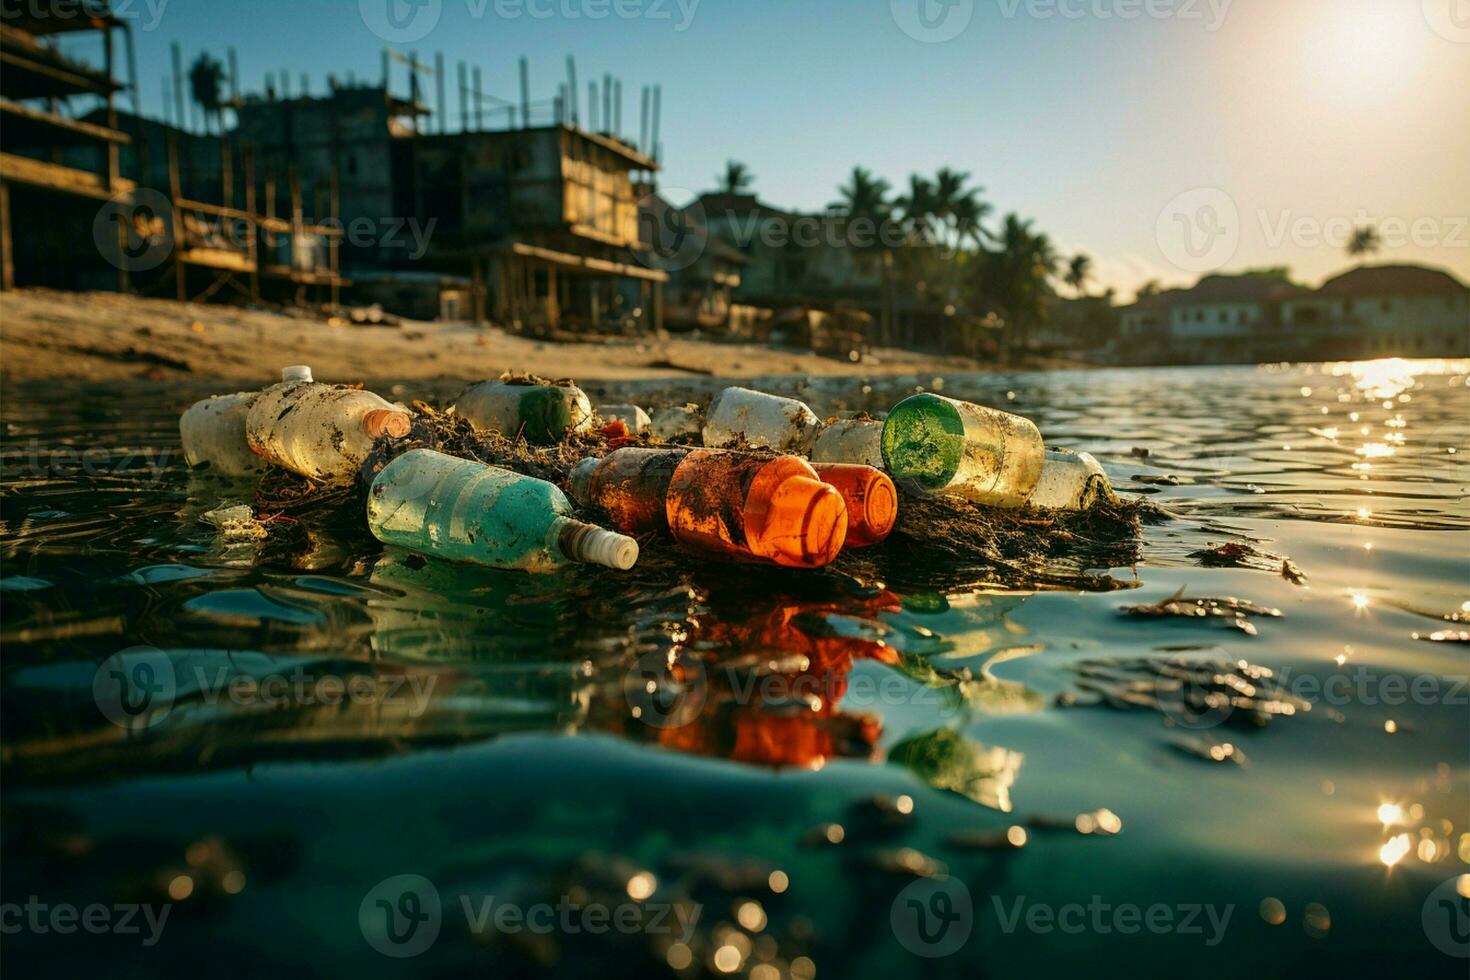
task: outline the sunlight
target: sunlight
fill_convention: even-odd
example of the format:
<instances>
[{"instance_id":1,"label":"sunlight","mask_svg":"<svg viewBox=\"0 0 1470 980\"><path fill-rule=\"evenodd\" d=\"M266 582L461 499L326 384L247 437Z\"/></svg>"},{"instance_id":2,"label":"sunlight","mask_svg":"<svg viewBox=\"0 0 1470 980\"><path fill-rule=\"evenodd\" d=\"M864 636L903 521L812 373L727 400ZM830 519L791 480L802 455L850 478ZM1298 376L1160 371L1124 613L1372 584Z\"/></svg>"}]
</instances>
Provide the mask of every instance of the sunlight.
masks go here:
<instances>
[{"instance_id":1,"label":"sunlight","mask_svg":"<svg viewBox=\"0 0 1470 980\"><path fill-rule=\"evenodd\" d=\"M1304 45L1303 73L1310 85L1329 86L1339 94L1380 91L1400 86L1416 67L1416 54L1434 39L1425 28L1416 3L1355 3L1323 8L1304 27L1314 35L1313 42Z\"/></svg>"}]
</instances>

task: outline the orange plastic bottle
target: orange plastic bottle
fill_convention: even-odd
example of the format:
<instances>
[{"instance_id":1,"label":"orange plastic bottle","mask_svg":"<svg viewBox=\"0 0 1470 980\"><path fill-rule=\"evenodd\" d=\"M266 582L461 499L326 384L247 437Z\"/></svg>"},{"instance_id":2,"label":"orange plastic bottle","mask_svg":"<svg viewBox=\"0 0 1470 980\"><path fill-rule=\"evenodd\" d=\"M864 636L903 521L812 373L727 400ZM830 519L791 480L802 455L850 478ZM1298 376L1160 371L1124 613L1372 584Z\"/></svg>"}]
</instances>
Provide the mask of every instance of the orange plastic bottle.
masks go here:
<instances>
[{"instance_id":1,"label":"orange plastic bottle","mask_svg":"<svg viewBox=\"0 0 1470 980\"><path fill-rule=\"evenodd\" d=\"M843 496L847 509L848 523L846 547L861 547L876 544L884 540L894 527L898 512L898 500L895 487L891 479L882 471L868 465L841 463L813 463L813 467L822 481L835 487Z\"/></svg>"},{"instance_id":2,"label":"orange plastic bottle","mask_svg":"<svg viewBox=\"0 0 1470 980\"><path fill-rule=\"evenodd\" d=\"M847 513L844 499L835 488L821 481L808 462L791 455L766 458L709 450L693 450L675 469L666 501L666 515L672 536L686 545L739 559L767 561L788 567L816 568L835 559L846 539Z\"/></svg>"},{"instance_id":3,"label":"orange plastic bottle","mask_svg":"<svg viewBox=\"0 0 1470 980\"><path fill-rule=\"evenodd\" d=\"M810 465L796 456L761 457L717 450L654 450L629 447L577 466L571 477L572 496L580 502L600 506L620 529L630 534L666 529L676 540L693 549L746 561L767 562L794 568L818 568L834 559L845 542L848 524L846 503L838 489L822 481ZM657 504L664 505L661 521Z\"/></svg>"}]
</instances>

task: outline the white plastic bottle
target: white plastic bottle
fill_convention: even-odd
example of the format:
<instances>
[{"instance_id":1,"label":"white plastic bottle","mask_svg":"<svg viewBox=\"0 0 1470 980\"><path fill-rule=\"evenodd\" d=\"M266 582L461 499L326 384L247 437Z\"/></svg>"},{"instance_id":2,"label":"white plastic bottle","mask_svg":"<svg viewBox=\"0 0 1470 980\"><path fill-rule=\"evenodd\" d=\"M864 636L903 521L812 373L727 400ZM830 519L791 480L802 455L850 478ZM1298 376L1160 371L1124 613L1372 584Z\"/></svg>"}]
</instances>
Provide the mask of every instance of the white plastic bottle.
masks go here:
<instances>
[{"instance_id":1,"label":"white plastic bottle","mask_svg":"<svg viewBox=\"0 0 1470 980\"><path fill-rule=\"evenodd\" d=\"M1101 500L1116 501L1117 497L1106 474L1096 459L1087 453L1051 448L1045 450L1042 469L1035 488L1025 502L1031 507L1056 510L1087 510Z\"/></svg>"},{"instance_id":2,"label":"white plastic bottle","mask_svg":"<svg viewBox=\"0 0 1470 980\"><path fill-rule=\"evenodd\" d=\"M261 392L249 409L246 419L246 435L252 450L269 462L315 480L338 481L354 478L378 437L385 434L400 437L408 434L412 415L371 392L357 388L313 382L310 367L299 365L282 370L283 381Z\"/></svg>"},{"instance_id":3,"label":"white plastic bottle","mask_svg":"<svg viewBox=\"0 0 1470 980\"><path fill-rule=\"evenodd\" d=\"M669 406L655 411L651 419L651 426L653 434L666 441L678 439L698 438L701 433L701 415L698 405L691 403L681 405Z\"/></svg>"},{"instance_id":4,"label":"white plastic bottle","mask_svg":"<svg viewBox=\"0 0 1470 980\"><path fill-rule=\"evenodd\" d=\"M187 463L192 467L207 463L212 471L226 476L243 477L258 474L264 467L264 461L251 450L246 434L246 416L259 392L240 392L232 394L212 396L195 403L181 415L179 422L181 444Z\"/></svg>"},{"instance_id":5,"label":"white plastic bottle","mask_svg":"<svg viewBox=\"0 0 1470 980\"><path fill-rule=\"evenodd\" d=\"M810 449L809 457L813 463L850 463L871 466L878 469L883 469L881 446L882 421L873 420L835 419L825 425L817 432Z\"/></svg>"},{"instance_id":6,"label":"white plastic bottle","mask_svg":"<svg viewBox=\"0 0 1470 980\"><path fill-rule=\"evenodd\" d=\"M377 474L368 493L367 517L370 530L380 541L448 559L530 571L548 571L571 562L588 562L626 571L636 563L639 546L634 538L577 520L565 495L554 484L508 470L417 448L398 456Z\"/></svg>"},{"instance_id":7,"label":"white plastic bottle","mask_svg":"<svg viewBox=\"0 0 1470 980\"><path fill-rule=\"evenodd\" d=\"M722 389L711 402L703 429L703 439L705 447L718 448L743 445L753 448L765 447L783 451L806 453L819 425L819 420L808 406L801 401L735 386Z\"/></svg>"},{"instance_id":8,"label":"white plastic bottle","mask_svg":"<svg viewBox=\"0 0 1470 980\"><path fill-rule=\"evenodd\" d=\"M457 398L455 412L478 428L496 430L512 440L522 435L530 443L547 444L559 442L569 433L581 433L591 428L593 417L591 404L585 393L576 386L527 384L509 384L496 379L474 385Z\"/></svg>"},{"instance_id":9,"label":"white plastic bottle","mask_svg":"<svg viewBox=\"0 0 1470 980\"><path fill-rule=\"evenodd\" d=\"M647 412L639 406L631 404L609 404L598 407L597 414L607 421L621 420L626 424L630 432L637 434L648 430L651 424L651 419Z\"/></svg>"}]
</instances>

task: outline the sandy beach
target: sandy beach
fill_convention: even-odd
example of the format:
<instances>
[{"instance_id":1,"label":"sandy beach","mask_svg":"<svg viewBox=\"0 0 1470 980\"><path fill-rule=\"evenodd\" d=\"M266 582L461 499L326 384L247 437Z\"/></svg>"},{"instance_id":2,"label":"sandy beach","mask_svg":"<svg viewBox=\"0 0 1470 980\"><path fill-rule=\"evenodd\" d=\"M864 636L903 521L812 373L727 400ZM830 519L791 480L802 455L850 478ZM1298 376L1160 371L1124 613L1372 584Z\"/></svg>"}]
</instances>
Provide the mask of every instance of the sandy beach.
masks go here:
<instances>
[{"instance_id":1,"label":"sandy beach","mask_svg":"<svg viewBox=\"0 0 1470 980\"><path fill-rule=\"evenodd\" d=\"M489 377L510 369L552 377L608 379L708 376L899 374L982 369L987 366L969 359L879 348L856 363L783 348L686 338L599 338L581 342L543 341L463 324L403 320L398 326L363 326L304 312L288 313L139 297L106 292L74 293L34 289L0 294L0 377L10 380L65 378L252 379L271 377L285 364L310 362L324 379Z\"/></svg>"}]
</instances>

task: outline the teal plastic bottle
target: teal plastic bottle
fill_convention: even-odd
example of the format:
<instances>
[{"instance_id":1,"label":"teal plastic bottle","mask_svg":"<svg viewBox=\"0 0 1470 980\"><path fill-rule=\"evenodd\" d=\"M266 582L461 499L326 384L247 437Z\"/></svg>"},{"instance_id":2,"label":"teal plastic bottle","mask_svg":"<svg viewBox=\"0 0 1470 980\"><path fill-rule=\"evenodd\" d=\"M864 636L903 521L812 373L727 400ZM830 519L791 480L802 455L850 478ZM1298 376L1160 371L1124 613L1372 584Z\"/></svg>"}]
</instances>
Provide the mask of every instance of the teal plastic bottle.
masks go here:
<instances>
[{"instance_id":1,"label":"teal plastic bottle","mask_svg":"<svg viewBox=\"0 0 1470 980\"><path fill-rule=\"evenodd\" d=\"M424 449L414 449L396 458L377 474L368 493L367 516L369 527L378 540L447 559L536 572L550 571L571 562L595 563L622 570L631 568L638 558L638 544L633 538L576 520L568 498L553 484L506 470Z\"/></svg>"}]
</instances>

